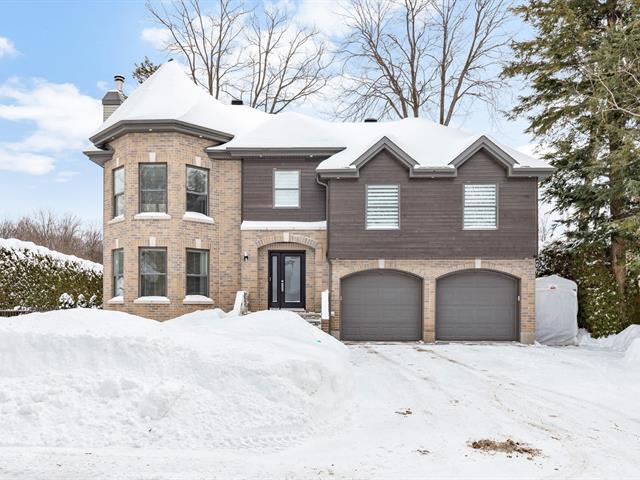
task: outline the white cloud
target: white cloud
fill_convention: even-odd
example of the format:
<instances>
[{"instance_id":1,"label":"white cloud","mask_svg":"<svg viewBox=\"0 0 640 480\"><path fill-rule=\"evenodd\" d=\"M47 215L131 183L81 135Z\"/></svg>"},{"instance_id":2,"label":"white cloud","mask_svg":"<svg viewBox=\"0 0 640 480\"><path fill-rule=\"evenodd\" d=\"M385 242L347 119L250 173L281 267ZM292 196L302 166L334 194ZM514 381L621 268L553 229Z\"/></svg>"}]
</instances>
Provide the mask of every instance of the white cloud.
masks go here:
<instances>
[{"instance_id":1,"label":"white cloud","mask_svg":"<svg viewBox=\"0 0 640 480\"><path fill-rule=\"evenodd\" d=\"M144 28L141 33L141 38L155 48L162 51L170 40L170 32L166 28L154 27L150 27L148 28Z\"/></svg>"},{"instance_id":2,"label":"white cloud","mask_svg":"<svg viewBox=\"0 0 640 480\"><path fill-rule=\"evenodd\" d=\"M12 42L8 38L0 36L0 58L12 56L19 54Z\"/></svg>"},{"instance_id":3,"label":"white cloud","mask_svg":"<svg viewBox=\"0 0 640 480\"><path fill-rule=\"evenodd\" d=\"M46 174L53 169L54 160L50 157L26 152L13 151L9 148L4 148L2 143L0 143L0 170L4 170L22 172L38 175Z\"/></svg>"},{"instance_id":4,"label":"white cloud","mask_svg":"<svg viewBox=\"0 0 640 480\"><path fill-rule=\"evenodd\" d=\"M56 174L56 175L54 179L55 182L60 183L66 183L70 181L73 177L77 176L81 172L73 171L61 171Z\"/></svg>"},{"instance_id":5,"label":"white cloud","mask_svg":"<svg viewBox=\"0 0 640 480\"><path fill-rule=\"evenodd\" d=\"M50 83L43 80L25 80L13 78L0 85L0 119L32 127L21 140L10 142L0 142L0 169L26 172L34 174L46 174L54 168L55 157L71 152L78 152L88 145L87 138L97 129L101 122L101 101L81 93L75 85L67 83L63 84Z\"/></svg>"},{"instance_id":6,"label":"white cloud","mask_svg":"<svg viewBox=\"0 0 640 480\"><path fill-rule=\"evenodd\" d=\"M327 36L343 36L347 31L347 27L341 14L348 5L348 0L300 0L297 12L296 19L300 24L317 28L323 34Z\"/></svg>"}]
</instances>

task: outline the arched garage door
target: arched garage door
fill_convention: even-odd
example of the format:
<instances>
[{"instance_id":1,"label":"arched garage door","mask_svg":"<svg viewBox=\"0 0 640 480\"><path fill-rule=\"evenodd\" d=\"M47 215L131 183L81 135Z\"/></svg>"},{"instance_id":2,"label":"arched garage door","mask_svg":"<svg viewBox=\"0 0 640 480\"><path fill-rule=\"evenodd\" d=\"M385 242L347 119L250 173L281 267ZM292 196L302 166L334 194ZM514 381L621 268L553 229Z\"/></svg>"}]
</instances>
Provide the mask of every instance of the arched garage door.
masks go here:
<instances>
[{"instance_id":1,"label":"arched garage door","mask_svg":"<svg viewBox=\"0 0 640 480\"><path fill-rule=\"evenodd\" d=\"M374 341L414 341L422 339L422 279L407 273L392 270L380 269L356 273L341 280L341 318L340 339L345 340Z\"/></svg>"},{"instance_id":2,"label":"arched garage door","mask_svg":"<svg viewBox=\"0 0 640 480\"><path fill-rule=\"evenodd\" d=\"M466 270L438 279L436 285L436 340L451 341L461 340L474 341L511 341L518 340L518 280L512 277L498 272L482 270Z\"/></svg>"}]
</instances>

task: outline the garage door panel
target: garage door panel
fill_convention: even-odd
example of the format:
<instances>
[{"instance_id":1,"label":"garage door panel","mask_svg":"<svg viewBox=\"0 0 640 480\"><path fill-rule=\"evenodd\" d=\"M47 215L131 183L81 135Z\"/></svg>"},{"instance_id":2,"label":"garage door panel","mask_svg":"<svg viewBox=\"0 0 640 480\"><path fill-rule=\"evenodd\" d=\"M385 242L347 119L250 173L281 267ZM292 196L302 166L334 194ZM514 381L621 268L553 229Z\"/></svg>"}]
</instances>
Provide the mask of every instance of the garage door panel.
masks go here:
<instances>
[{"instance_id":1,"label":"garage door panel","mask_svg":"<svg viewBox=\"0 0 640 480\"><path fill-rule=\"evenodd\" d=\"M516 279L496 272L484 271L463 271L438 280L436 296L436 340L467 340L476 341L495 340L500 341L518 339L517 322L517 301L518 285Z\"/></svg>"},{"instance_id":2,"label":"garage door panel","mask_svg":"<svg viewBox=\"0 0 640 480\"><path fill-rule=\"evenodd\" d=\"M422 338L422 282L419 278L400 272L388 270L372 270L353 275L342 280L341 285L342 308L341 315L341 338L345 340L402 341L418 340Z\"/></svg>"}]
</instances>

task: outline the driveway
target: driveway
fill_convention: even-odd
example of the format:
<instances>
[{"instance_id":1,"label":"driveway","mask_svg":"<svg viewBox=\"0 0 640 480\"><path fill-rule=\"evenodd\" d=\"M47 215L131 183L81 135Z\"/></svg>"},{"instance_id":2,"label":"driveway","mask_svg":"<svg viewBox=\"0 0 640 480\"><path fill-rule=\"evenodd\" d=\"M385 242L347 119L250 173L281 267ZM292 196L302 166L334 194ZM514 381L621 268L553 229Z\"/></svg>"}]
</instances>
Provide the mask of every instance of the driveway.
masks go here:
<instances>
[{"instance_id":1,"label":"driveway","mask_svg":"<svg viewBox=\"0 0 640 480\"><path fill-rule=\"evenodd\" d=\"M640 368L626 361L620 353L573 347L556 348L507 344L494 345L350 344L354 386L352 398L330 423L319 424L313 434L304 439L275 438L271 448L244 446L208 451L125 449L75 450L47 448L0 448L0 478L131 478L176 479L199 478L329 478L349 479L470 478L640 478ZM470 447L470 442L483 439L502 441L509 439L540 451L537 455L479 451Z\"/></svg>"}]
</instances>

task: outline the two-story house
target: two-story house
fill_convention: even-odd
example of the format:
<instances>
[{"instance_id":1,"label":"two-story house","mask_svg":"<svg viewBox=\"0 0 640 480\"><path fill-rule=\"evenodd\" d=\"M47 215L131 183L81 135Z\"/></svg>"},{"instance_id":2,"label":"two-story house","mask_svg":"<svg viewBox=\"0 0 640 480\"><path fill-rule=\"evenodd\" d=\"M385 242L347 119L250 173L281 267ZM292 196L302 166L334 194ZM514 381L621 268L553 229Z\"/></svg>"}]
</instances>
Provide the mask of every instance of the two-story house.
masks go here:
<instances>
[{"instance_id":1,"label":"two-story house","mask_svg":"<svg viewBox=\"0 0 640 480\"><path fill-rule=\"evenodd\" d=\"M407 119L389 122L333 123L294 113L266 114L235 102L223 105L189 80L176 63L167 62L125 100L120 87L104 96L105 122L91 140L97 148L85 154L104 169L104 307L162 320L201 308L232 308L236 290L248 291L251 309L284 308L319 311L322 290L330 291L330 317L321 327L344 340L513 340L528 343L534 340L535 319L534 258L537 252L538 179L553 172L547 164L502 145L486 136L471 134L422 119Z\"/></svg>"}]
</instances>

